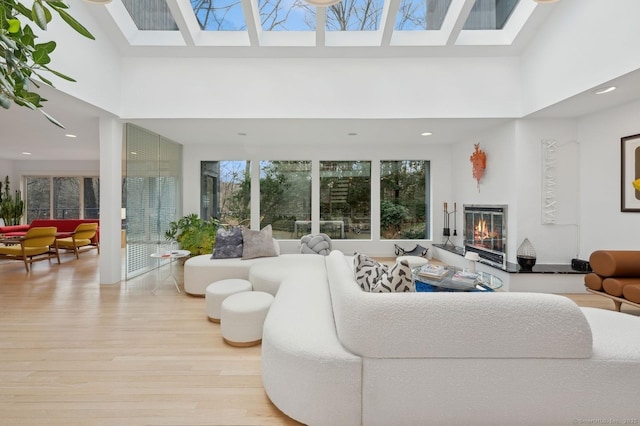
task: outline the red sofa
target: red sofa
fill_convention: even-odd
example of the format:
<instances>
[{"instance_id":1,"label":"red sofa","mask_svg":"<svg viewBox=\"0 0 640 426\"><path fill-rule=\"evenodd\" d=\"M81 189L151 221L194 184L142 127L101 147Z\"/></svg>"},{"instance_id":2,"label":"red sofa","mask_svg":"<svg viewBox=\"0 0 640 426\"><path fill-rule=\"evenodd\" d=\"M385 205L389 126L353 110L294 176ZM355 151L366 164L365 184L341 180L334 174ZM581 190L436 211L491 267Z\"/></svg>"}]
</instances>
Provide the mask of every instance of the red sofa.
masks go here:
<instances>
[{"instance_id":1,"label":"red sofa","mask_svg":"<svg viewBox=\"0 0 640 426\"><path fill-rule=\"evenodd\" d=\"M22 225L6 226L0 227L0 233L7 237L20 236L24 236L29 229L33 227L56 227L58 233L72 233L80 223L99 223L99 219L35 219L28 225ZM99 242L99 229L93 242ZM60 237L71 236L69 235L60 235Z\"/></svg>"}]
</instances>

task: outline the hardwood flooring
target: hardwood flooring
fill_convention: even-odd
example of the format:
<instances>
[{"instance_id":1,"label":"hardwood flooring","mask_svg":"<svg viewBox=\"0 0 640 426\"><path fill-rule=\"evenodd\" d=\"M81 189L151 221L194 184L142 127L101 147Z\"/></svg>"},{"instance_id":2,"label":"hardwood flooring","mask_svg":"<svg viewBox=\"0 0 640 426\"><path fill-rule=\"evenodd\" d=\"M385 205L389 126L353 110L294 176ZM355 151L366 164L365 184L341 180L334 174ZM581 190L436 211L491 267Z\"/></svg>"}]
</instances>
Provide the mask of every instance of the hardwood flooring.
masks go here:
<instances>
[{"instance_id":1,"label":"hardwood flooring","mask_svg":"<svg viewBox=\"0 0 640 426\"><path fill-rule=\"evenodd\" d=\"M223 343L218 325L207 320L203 299L179 294L171 281L158 282L157 278L168 275L168 267L113 286L99 286L97 273L98 255L93 251L82 254L77 261L72 254L61 254L62 263L36 262L30 274L25 273L22 262L8 261L0 263L0 425L298 425L270 403L261 385L260 347L236 348ZM612 301L593 295L570 295L579 305L613 309ZM640 309L623 306L623 311L640 316ZM181 278L183 268L177 264L176 273Z\"/></svg>"}]
</instances>

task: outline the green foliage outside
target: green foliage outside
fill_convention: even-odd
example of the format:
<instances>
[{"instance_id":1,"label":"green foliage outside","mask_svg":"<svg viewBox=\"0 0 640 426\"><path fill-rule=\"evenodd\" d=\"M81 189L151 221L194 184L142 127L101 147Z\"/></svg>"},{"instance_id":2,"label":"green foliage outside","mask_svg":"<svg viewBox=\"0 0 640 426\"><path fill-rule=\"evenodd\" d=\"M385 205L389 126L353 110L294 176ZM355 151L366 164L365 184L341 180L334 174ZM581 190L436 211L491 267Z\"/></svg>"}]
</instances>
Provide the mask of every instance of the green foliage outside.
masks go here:
<instances>
[{"instance_id":1,"label":"green foliage outside","mask_svg":"<svg viewBox=\"0 0 640 426\"><path fill-rule=\"evenodd\" d=\"M182 249L190 251L192 256L209 253L212 253L217 231L220 225L217 219L202 220L197 214L191 214L181 218L177 221L170 222L169 228L165 233L165 239L172 241L177 241Z\"/></svg>"},{"instance_id":2,"label":"green foliage outside","mask_svg":"<svg viewBox=\"0 0 640 426\"><path fill-rule=\"evenodd\" d=\"M50 41L43 43L36 43L37 37L28 22L34 23L41 29L46 31L47 25L53 18L52 11L58 14L63 21L80 34L91 39L95 39L93 35L67 12L68 6L64 1L56 0L34 0L30 9L17 0L1 0L0 5L0 59L0 94L0 106L5 109L9 109L12 103L35 110L39 110L49 121L60 127L64 127L59 122L42 110L42 102L47 101L32 89L39 88L40 82L53 87L53 83L44 76L42 72L47 72L59 77L68 81L75 81L74 79L50 68L51 56L57 45L55 41Z\"/></svg>"},{"instance_id":3,"label":"green foliage outside","mask_svg":"<svg viewBox=\"0 0 640 426\"><path fill-rule=\"evenodd\" d=\"M4 181L4 191L2 182L0 182L0 216L3 220L6 226L18 225L24 213L24 202L22 199L20 190L16 190L13 196L11 195L9 178L7 175Z\"/></svg>"}]
</instances>

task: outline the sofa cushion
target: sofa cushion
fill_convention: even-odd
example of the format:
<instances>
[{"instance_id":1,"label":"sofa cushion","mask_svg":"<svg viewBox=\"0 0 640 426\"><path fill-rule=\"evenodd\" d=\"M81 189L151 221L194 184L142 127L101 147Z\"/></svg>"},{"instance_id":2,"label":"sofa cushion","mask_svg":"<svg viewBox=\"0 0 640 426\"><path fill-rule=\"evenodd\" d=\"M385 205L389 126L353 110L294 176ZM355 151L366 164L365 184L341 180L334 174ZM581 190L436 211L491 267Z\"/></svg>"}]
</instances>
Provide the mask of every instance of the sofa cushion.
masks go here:
<instances>
[{"instance_id":1,"label":"sofa cushion","mask_svg":"<svg viewBox=\"0 0 640 426\"><path fill-rule=\"evenodd\" d=\"M386 265L380 263L366 255L361 253L356 253L353 260L355 280L359 284L363 291L378 293L405 292L415 291L415 286L411 269L407 261L402 261L395 264L390 268Z\"/></svg>"},{"instance_id":2,"label":"sofa cushion","mask_svg":"<svg viewBox=\"0 0 640 426\"><path fill-rule=\"evenodd\" d=\"M590 273L586 275L585 276L584 281L587 288L597 291L602 291L603 289L602 283L604 279L600 276L594 273Z\"/></svg>"},{"instance_id":3,"label":"sofa cushion","mask_svg":"<svg viewBox=\"0 0 640 426\"><path fill-rule=\"evenodd\" d=\"M379 277L374 287L372 287L371 292L376 293L409 292L415 292L415 285L411 268L406 260L398 262Z\"/></svg>"},{"instance_id":4,"label":"sofa cushion","mask_svg":"<svg viewBox=\"0 0 640 426\"><path fill-rule=\"evenodd\" d=\"M623 296L628 300L635 303L640 303L640 283L638 284L632 284L628 285L623 288Z\"/></svg>"},{"instance_id":5,"label":"sofa cushion","mask_svg":"<svg viewBox=\"0 0 640 426\"><path fill-rule=\"evenodd\" d=\"M590 256L589 261L594 273L604 277L636 277L640 275L640 252L636 250L599 250L593 252Z\"/></svg>"},{"instance_id":6,"label":"sofa cushion","mask_svg":"<svg viewBox=\"0 0 640 426\"><path fill-rule=\"evenodd\" d=\"M313 254L328 255L331 251L332 247L331 242L331 238L327 234L321 233L315 235L311 234L303 236L300 241L301 245L301 253L306 254Z\"/></svg>"},{"instance_id":7,"label":"sofa cushion","mask_svg":"<svg viewBox=\"0 0 640 426\"><path fill-rule=\"evenodd\" d=\"M242 229L243 243L243 250L242 259L251 259L261 257L271 257L279 255L274 246L272 235L272 229L271 225L267 225L262 230L258 231L247 229Z\"/></svg>"},{"instance_id":8,"label":"sofa cushion","mask_svg":"<svg viewBox=\"0 0 640 426\"><path fill-rule=\"evenodd\" d=\"M629 285L640 284L640 278L621 278L605 278L603 281L603 285L604 291L608 294L619 297L623 295L623 289Z\"/></svg>"},{"instance_id":9,"label":"sofa cushion","mask_svg":"<svg viewBox=\"0 0 640 426\"><path fill-rule=\"evenodd\" d=\"M363 253L355 253L353 260L354 270L356 282L358 283L363 291L370 292L372 288L376 286L378 280L388 269L388 265L381 264Z\"/></svg>"},{"instance_id":10,"label":"sofa cushion","mask_svg":"<svg viewBox=\"0 0 640 426\"><path fill-rule=\"evenodd\" d=\"M222 229L218 229L213 252L212 259L238 258L243 256L243 240L242 229L238 227L234 227L228 230Z\"/></svg>"}]
</instances>

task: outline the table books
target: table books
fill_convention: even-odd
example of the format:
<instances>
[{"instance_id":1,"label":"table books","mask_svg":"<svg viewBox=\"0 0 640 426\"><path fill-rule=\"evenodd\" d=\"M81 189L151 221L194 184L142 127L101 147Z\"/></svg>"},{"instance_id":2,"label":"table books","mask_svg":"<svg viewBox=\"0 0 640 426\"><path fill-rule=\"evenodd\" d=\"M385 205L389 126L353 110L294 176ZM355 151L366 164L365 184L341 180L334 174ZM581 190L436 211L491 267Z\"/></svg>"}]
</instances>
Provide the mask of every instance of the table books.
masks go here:
<instances>
[{"instance_id":1,"label":"table books","mask_svg":"<svg viewBox=\"0 0 640 426\"><path fill-rule=\"evenodd\" d=\"M417 274L425 278L435 280L440 280L444 279L447 275L449 271L444 266L438 265L427 264L422 266L421 266Z\"/></svg>"}]
</instances>

